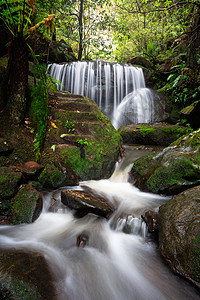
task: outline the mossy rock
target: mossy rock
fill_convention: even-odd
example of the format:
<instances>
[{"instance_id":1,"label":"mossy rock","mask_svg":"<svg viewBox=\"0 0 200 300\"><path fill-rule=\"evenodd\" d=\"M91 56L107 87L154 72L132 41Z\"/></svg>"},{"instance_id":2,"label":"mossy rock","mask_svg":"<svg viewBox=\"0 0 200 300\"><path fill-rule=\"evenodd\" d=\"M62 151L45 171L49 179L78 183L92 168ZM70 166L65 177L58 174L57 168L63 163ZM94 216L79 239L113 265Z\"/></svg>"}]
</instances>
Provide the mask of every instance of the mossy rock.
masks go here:
<instances>
[{"instance_id":1,"label":"mossy rock","mask_svg":"<svg viewBox=\"0 0 200 300\"><path fill-rule=\"evenodd\" d=\"M60 170L53 164L47 164L39 177L39 181L43 188L50 189L54 189L58 188L62 186L70 185L74 185L78 184L78 180L76 176L72 170L66 165L65 172L63 173L64 172Z\"/></svg>"},{"instance_id":2,"label":"mossy rock","mask_svg":"<svg viewBox=\"0 0 200 300\"><path fill-rule=\"evenodd\" d=\"M4 156L0 156L0 167L3 166L15 166L28 161L32 161L35 160L35 156L34 149L33 145L34 135L33 133L30 133L30 129L29 129L24 126L20 127L16 127L12 126L8 127L8 124L6 124L7 120L4 120L4 124L2 125L1 123L1 133L4 138L8 140L12 143L14 149L13 150L9 155Z\"/></svg>"},{"instance_id":3,"label":"mossy rock","mask_svg":"<svg viewBox=\"0 0 200 300\"><path fill-rule=\"evenodd\" d=\"M46 261L43 256L39 253L35 252L31 252L27 253L21 250L11 250L8 249L0 251L0 270L1 274L0 285L0 299L28 299L32 300L49 299L53 300L57 299L55 289L53 285L54 279L50 271Z\"/></svg>"},{"instance_id":4,"label":"mossy rock","mask_svg":"<svg viewBox=\"0 0 200 300\"><path fill-rule=\"evenodd\" d=\"M17 188L21 180L22 176L23 175L19 172L15 172L12 168L6 167L0 167L0 199L7 199L13 197L17 191Z\"/></svg>"},{"instance_id":5,"label":"mossy rock","mask_svg":"<svg viewBox=\"0 0 200 300\"><path fill-rule=\"evenodd\" d=\"M180 137L184 135L188 132L189 129L187 127L165 123L157 123L153 124L132 124L127 126L123 126L119 129L119 133L120 133L123 139L123 143L126 144L135 144L154 145L167 146L169 145Z\"/></svg>"},{"instance_id":6,"label":"mossy rock","mask_svg":"<svg viewBox=\"0 0 200 300\"><path fill-rule=\"evenodd\" d=\"M135 162L132 169L131 174L132 172L130 181L132 181L135 185L144 190L156 193L176 194L200 183L200 151L199 153L200 142L199 138L200 132L194 132L177 141L171 146L156 154L152 154L148 156L143 157Z\"/></svg>"},{"instance_id":7,"label":"mossy rock","mask_svg":"<svg viewBox=\"0 0 200 300\"><path fill-rule=\"evenodd\" d=\"M158 224L159 236L159 247L168 265L177 273L193 282L193 283L200 288L200 215L200 186L196 186L181 193L174 197L165 204L160 207L159 212L159 220Z\"/></svg>"},{"instance_id":8,"label":"mossy rock","mask_svg":"<svg viewBox=\"0 0 200 300\"><path fill-rule=\"evenodd\" d=\"M0 287L0 296L2 300L5 299L22 299L37 300L41 300L42 298L40 294L38 292L35 287L20 280L11 277L6 274L5 274L1 276Z\"/></svg>"},{"instance_id":9,"label":"mossy rock","mask_svg":"<svg viewBox=\"0 0 200 300\"><path fill-rule=\"evenodd\" d=\"M14 199L14 203L12 207L12 222L15 226L16 224L31 223L34 219L34 215L36 212L37 205L41 205L40 193L36 190L33 188L31 184L26 184L28 185L22 185L22 186L17 194Z\"/></svg>"},{"instance_id":10,"label":"mossy rock","mask_svg":"<svg viewBox=\"0 0 200 300\"><path fill-rule=\"evenodd\" d=\"M45 165L50 161L58 161L62 167L64 165L69 165L75 173L81 180L107 178L111 175L119 153L119 149L122 144L122 140L120 135L115 129L109 119L103 115L95 102L85 97L64 92L58 92L51 96L53 122L55 126L50 128L47 134L44 150L44 154L41 158L41 162Z\"/></svg>"}]
</instances>

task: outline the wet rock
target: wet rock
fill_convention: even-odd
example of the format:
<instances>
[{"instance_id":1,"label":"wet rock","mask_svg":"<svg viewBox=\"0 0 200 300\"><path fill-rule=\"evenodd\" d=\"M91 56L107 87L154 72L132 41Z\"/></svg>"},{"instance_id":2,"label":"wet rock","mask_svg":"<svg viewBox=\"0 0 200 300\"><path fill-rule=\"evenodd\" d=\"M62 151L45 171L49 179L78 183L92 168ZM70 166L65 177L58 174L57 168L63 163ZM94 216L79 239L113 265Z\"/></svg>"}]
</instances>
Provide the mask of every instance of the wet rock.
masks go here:
<instances>
[{"instance_id":1,"label":"wet rock","mask_svg":"<svg viewBox=\"0 0 200 300\"><path fill-rule=\"evenodd\" d=\"M85 247L88 242L89 238L88 235L83 233L84 234L80 234L77 238L77 247L81 248Z\"/></svg>"},{"instance_id":2,"label":"wet rock","mask_svg":"<svg viewBox=\"0 0 200 300\"><path fill-rule=\"evenodd\" d=\"M1 274L0 285L0 299L27 299L38 300L43 299L49 300L49 299L53 300L57 299L54 284L54 279L44 258L40 253L36 253L32 252L26 253L22 251L18 250L10 250L6 249L0 251L0 270Z\"/></svg>"},{"instance_id":3,"label":"wet rock","mask_svg":"<svg viewBox=\"0 0 200 300\"><path fill-rule=\"evenodd\" d=\"M51 189L55 189L62 186L71 185L76 185L78 184L78 180L76 175L70 167L64 167L62 168L64 169L60 170L53 164L47 164L39 177L39 181L42 185L44 188ZM62 166L58 167L61 168L61 167Z\"/></svg>"},{"instance_id":4,"label":"wet rock","mask_svg":"<svg viewBox=\"0 0 200 300\"><path fill-rule=\"evenodd\" d=\"M20 183L22 176L22 174L23 173L14 171L12 168L6 167L0 167L0 199L7 199L13 197L17 191L19 183Z\"/></svg>"},{"instance_id":5,"label":"wet rock","mask_svg":"<svg viewBox=\"0 0 200 300\"><path fill-rule=\"evenodd\" d=\"M188 279L200 288L200 185L187 190L177 195L159 208L159 220L158 224L159 234L159 246L162 254L171 268L177 273Z\"/></svg>"},{"instance_id":6,"label":"wet rock","mask_svg":"<svg viewBox=\"0 0 200 300\"><path fill-rule=\"evenodd\" d=\"M158 227L158 213L155 212L151 210L147 210L149 211L146 211L144 215L142 215L142 218L145 222L148 228L148 231L152 233L153 232L157 231Z\"/></svg>"},{"instance_id":7,"label":"wet rock","mask_svg":"<svg viewBox=\"0 0 200 300\"><path fill-rule=\"evenodd\" d=\"M39 176L44 168L44 167L40 165L36 162L32 161L28 161L21 165L16 168L28 179L31 180L37 180Z\"/></svg>"},{"instance_id":8,"label":"wet rock","mask_svg":"<svg viewBox=\"0 0 200 300\"><path fill-rule=\"evenodd\" d=\"M13 224L31 223L32 222L38 217L41 211L42 207L42 203L41 196L39 192L33 188L31 184L26 184L28 185L22 185L22 186L18 192L14 199L14 203L12 207L12 214L11 219Z\"/></svg>"},{"instance_id":9,"label":"wet rock","mask_svg":"<svg viewBox=\"0 0 200 300\"><path fill-rule=\"evenodd\" d=\"M67 190L63 190L62 192L61 190L61 202L70 208L76 211L76 215L77 217L81 217L89 213L91 213L107 218L109 218L112 213L113 213L114 209L105 199L88 193L84 191Z\"/></svg>"},{"instance_id":10,"label":"wet rock","mask_svg":"<svg viewBox=\"0 0 200 300\"><path fill-rule=\"evenodd\" d=\"M153 153L147 156L142 157L135 162L131 171L130 178L130 182L134 183L138 187L143 190L158 193L173 195L177 194L193 186L199 185L200 181L200 150L199 152L200 144L200 130L196 131L189 134L189 135L176 141L171 146L164 149L158 153Z\"/></svg>"},{"instance_id":11,"label":"wet rock","mask_svg":"<svg viewBox=\"0 0 200 300\"><path fill-rule=\"evenodd\" d=\"M12 152L14 148L12 142L4 138L0 138L0 155L9 155L11 152L12 154Z\"/></svg>"},{"instance_id":12,"label":"wet rock","mask_svg":"<svg viewBox=\"0 0 200 300\"><path fill-rule=\"evenodd\" d=\"M123 139L123 143L126 144L133 144L154 145L167 146L169 145L180 137L186 134L188 130L189 129L183 126L173 125L166 123L153 123L151 124L133 124L125 126L119 127L119 131Z\"/></svg>"}]
</instances>

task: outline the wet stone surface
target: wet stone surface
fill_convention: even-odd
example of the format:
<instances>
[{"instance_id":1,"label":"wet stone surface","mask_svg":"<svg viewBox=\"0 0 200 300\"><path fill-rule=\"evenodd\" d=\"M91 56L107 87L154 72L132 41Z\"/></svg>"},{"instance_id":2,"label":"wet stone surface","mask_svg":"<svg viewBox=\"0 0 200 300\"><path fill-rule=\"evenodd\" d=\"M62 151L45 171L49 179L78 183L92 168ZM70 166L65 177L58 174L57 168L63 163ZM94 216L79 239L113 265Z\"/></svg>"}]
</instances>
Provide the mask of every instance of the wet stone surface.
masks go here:
<instances>
[{"instance_id":1,"label":"wet stone surface","mask_svg":"<svg viewBox=\"0 0 200 300\"><path fill-rule=\"evenodd\" d=\"M113 213L114 209L105 199L98 196L95 196L86 192L82 191L68 190L63 190L61 193L61 202L70 208L76 211L76 215L77 217L81 217L89 213L91 213L107 218L109 218L112 213Z\"/></svg>"}]
</instances>

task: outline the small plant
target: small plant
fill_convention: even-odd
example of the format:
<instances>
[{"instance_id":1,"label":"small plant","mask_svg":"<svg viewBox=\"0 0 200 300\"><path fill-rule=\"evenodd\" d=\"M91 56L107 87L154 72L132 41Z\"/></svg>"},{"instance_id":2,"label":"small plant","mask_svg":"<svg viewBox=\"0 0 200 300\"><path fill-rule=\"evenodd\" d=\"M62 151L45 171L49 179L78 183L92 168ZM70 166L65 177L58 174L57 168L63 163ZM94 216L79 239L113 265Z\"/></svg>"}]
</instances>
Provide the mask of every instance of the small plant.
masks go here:
<instances>
[{"instance_id":1,"label":"small plant","mask_svg":"<svg viewBox=\"0 0 200 300\"><path fill-rule=\"evenodd\" d=\"M87 146L89 145L89 143L87 139L78 139L75 141L79 144Z\"/></svg>"},{"instance_id":2,"label":"small plant","mask_svg":"<svg viewBox=\"0 0 200 300\"><path fill-rule=\"evenodd\" d=\"M68 131L69 134L71 132L72 134L75 130L73 121L71 121L67 120L65 123L64 127L65 125L65 127Z\"/></svg>"},{"instance_id":3,"label":"small plant","mask_svg":"<svg viewBox=\"0 0 200 300\"><path fill-rule=\"evenodd\" d=\"M99 115L97 115L97 119L103 121L107 120L107 117L102 113Z\"/></svg>"}]
</instances>

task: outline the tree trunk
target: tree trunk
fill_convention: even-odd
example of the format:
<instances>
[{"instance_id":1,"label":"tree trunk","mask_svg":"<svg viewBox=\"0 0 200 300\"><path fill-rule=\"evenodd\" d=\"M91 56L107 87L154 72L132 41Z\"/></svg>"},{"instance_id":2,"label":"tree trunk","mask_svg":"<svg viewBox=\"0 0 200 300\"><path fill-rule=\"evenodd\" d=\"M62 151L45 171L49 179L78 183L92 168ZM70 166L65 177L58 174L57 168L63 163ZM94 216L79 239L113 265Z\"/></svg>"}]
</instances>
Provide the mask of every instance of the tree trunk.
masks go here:
<instances>
[{"instance_id":1,"label":"tree trunk","mask_svg":"<svg viewBox=\"0 0 200 300\"><path fill-rule=\"evenodd\" d=\"M200 7L197 7L194 14L191 27L190 28L190 32L188 32L187 51L187 66L191 68L195 68L196 64L196 56L197 52L200 47Z\"/></svg>"},{"instance_id":2,"label":"tree trunk","mask_svg":"<svg viewBox=\"0 0 200 300\"><path fill-rule=\"evenodd\" d=\"M81 60L83 51L83 4L84 0L80 0L80 8L79 15L78 20L79 18L79 45L78 60Z\"/></svg>"},{"instance_id":3,"label":"tree trunk","mask_svg":"<svg viewBox=\"0 0 200 300\"><path fill-rule=\"evenodd\" d=\"M7 97L7 110L11 123L18 125L23 121L26 109L26 101L28 82L28 54L29 50L27 45L23 37L17 37L11 41L11 46L10 53L10 57L8 65L8 74Z\"/></svg>"}]
</instances>

